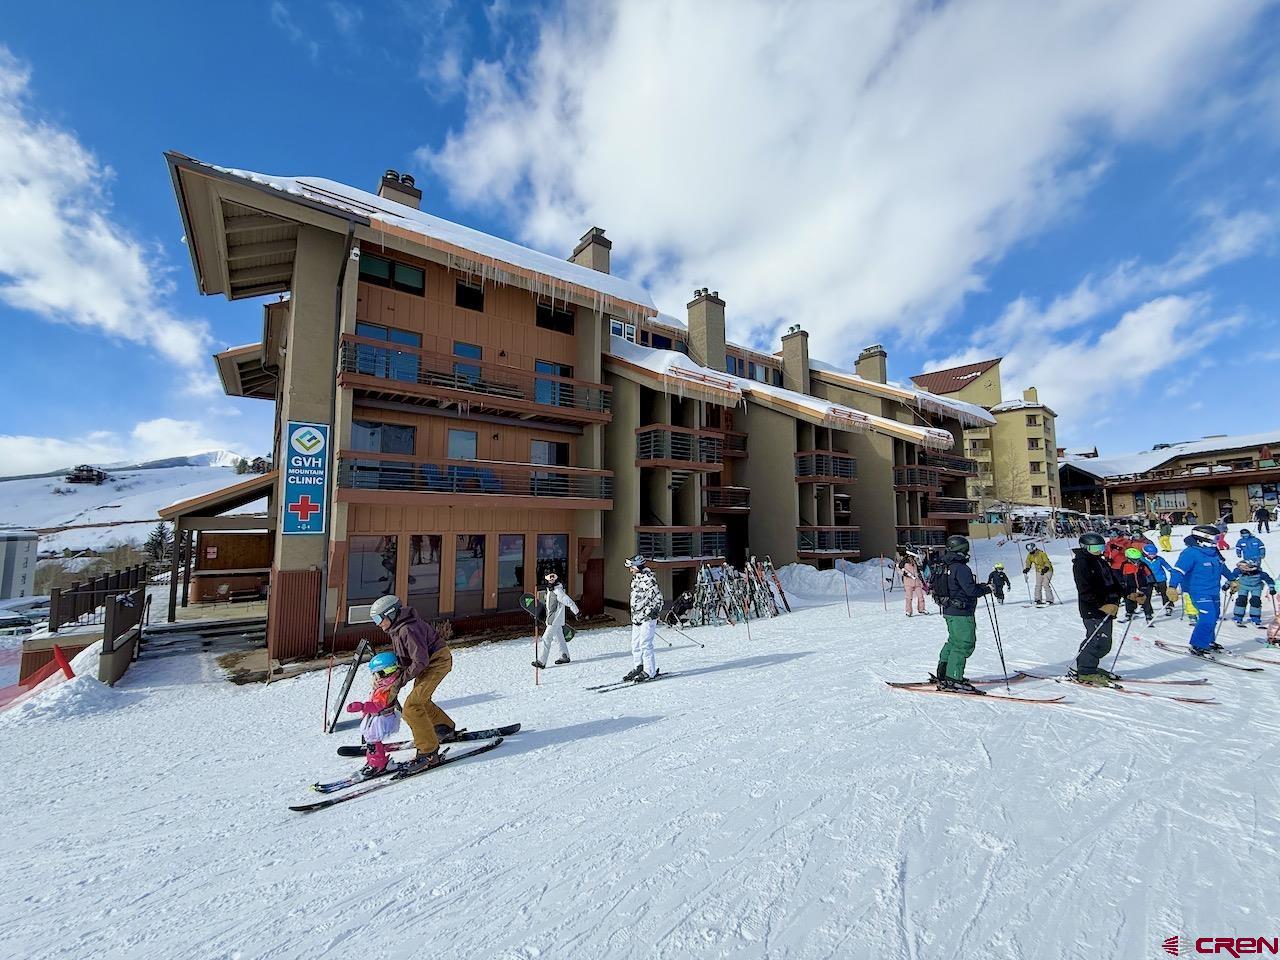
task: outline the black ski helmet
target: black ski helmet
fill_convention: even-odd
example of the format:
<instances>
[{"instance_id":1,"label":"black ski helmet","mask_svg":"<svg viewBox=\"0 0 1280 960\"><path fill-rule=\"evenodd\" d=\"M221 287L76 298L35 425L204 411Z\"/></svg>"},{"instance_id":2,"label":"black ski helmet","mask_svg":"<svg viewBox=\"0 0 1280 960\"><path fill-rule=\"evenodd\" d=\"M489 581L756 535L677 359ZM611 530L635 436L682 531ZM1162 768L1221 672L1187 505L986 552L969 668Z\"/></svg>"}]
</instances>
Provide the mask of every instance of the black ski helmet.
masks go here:
<instances>
[{"instance_id":1,"label":"black ski helmet","mask_svg":"<svg viewBox=\"0 0 1280 960\"><path fill-rule=\"evenodd\" d=\"M1214 525L1202 524L1194 527L1187 539L1192 540L1200 544L1207 546L1216 546L1218 537L1220 532Z\"/></svg>"},{"instance_id":2,"label":"black ski helmet","mask_svg":"<svg viewBox=\"0 0 1280 960\"><path fill-rule=\"evenodd\" d=\"M968 556L970 552L970 543L968 539L961 535L951 535L947 537L945 544L948 551L963 555Z\"/></svg>"},{"instance_id":3,"label":"black ski helmet","mask_svg":"<svg viewBox=\"0 0 1280 960\"><path fill-rule=\"evenodd\" d=\"M1096 546L1105 546L1105 540L1103 536L1095 532L1090 531L1081 535L1079 539L1079 545L1083 547Z\"/></svg>"}]
</instances>

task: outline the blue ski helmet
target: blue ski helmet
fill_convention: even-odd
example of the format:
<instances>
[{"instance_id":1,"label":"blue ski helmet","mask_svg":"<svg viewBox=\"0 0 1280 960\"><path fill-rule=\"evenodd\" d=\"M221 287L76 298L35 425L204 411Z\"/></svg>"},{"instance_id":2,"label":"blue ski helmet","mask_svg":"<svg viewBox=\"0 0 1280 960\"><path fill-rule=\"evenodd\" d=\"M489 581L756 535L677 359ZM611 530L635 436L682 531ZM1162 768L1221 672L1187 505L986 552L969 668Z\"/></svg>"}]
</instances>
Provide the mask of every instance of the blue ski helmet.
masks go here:
<instances>
[{"instance_id":1,"label":"blue ski helmet","mask_svg":"<svg viewBox=\"0 0 1280 960\"><path fill-rule=\"evenodd\" d=\"M1155 544L1147 543L1142 548L1142 552L1146 555L1152 557L1156 556L1159 552L1159 551Z\"/></svg>"},{"instance_id":2,"label":"blue ski helmet","mask_svg":"<svg viewBox=\"0 0 1280 960\"><path fill-rule=\"evenodd\" d=\"M390 651L385 651L375 655L369 662L369 668L372 673L388 673L399 669L399 664L398 659L395 653Z\"/></svg>"}]
</instances>

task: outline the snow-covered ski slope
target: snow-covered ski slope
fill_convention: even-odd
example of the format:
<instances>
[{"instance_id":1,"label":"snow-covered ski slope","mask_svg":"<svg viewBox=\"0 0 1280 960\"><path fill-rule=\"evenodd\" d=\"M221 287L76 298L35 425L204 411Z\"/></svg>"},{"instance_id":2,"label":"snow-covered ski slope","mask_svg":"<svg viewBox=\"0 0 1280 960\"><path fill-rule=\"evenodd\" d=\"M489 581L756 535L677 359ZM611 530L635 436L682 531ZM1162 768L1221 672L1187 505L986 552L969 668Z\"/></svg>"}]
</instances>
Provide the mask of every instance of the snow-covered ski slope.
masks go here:
<instances>
[{"instance_id":1,"label":"snow-covered ski slope","mask_svg":"<svg viewBox=\"0 0 1280 960\"><path fill-rule=\"evenodd\" d=\"M245 479L226 466L176 466L158 468L113 470L109 481L100 485L66 483L62 476L19 479L0 479L0 526L67 529L40 537L39 549L99 549L132 539L142 542L157 522L157 510L176 502L205 494ZM254 512L254 505L237 512ZM55 488L69 492L56 495Z\"/></svg>"},{"instance_id":2,"label":"snow-covered ski slope","mask_svg":"<svg viewBox=\"0 0 1280 960\"><path fill-rule=\"evenodd\" d=\"M262 687L225 684L208 658L144 656L118 688L94 697L67 685L0 717L0 756L9 775L1 859L0 956L74 958L316 958L334 956L469 958L982 958L986 960L1155 958L1165 937L1277 935L1277 825L1280 821L1280 666L1248 675L1156 651L1150 635L1184 641L1190 629L1176 618L1130 636L1118 670L1146 678L1210 678L1208 687L1143 689L1215 696L1220 706L1198 706L1036 682L1014 685L1014 695L1066 693L1068 703L1044 706L931 696L888 689L882 680L918 678L934 666L944 627L940 616L902 618L898 590L885 613L875 577L861 577L847 618L842 591L830 603L744 627L697 629L704 651L665 628L658 659L670 680L601 695L583 689L621 676L631 665L626 631L581 632L571 645L573 665L546 670L534 687L530 641L458 650L440 700L460 724L475 727L521 720L525 729L490 753L316 814L289 813L288 804L315 798L307 786L352 769L334 750L357 734L322 735L323 673ZM1021 546L977 545L979 574L1003 556L1015 586L1000 614L1009 666L1061 672L1082 638L1073 603L1033 610L1020 577ZM971 677L1000 671L984 613ZM1050 546L1063 599L1072 596L1066 542ZM1262 651L1255 634L1225 624L1222 638L1230 647Z\"/></svg>"}]
</instances>

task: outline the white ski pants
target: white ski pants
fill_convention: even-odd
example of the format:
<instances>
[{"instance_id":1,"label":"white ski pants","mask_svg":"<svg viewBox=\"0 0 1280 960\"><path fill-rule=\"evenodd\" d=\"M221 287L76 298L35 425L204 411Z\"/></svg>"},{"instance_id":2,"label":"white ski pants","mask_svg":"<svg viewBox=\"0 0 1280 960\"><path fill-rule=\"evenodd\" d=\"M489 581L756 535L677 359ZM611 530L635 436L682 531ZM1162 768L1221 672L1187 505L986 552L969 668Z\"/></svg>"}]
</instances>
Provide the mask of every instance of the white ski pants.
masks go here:
<instances>
[{"instance_id":1,"label":"white ski pants","mask_svg":"<svg viewBox=\"0 0 1280 960\"><path fill-rule=\"evenodd\" d=\"M545 664L549 662L548 658L550 654L553 640L558 644L559 653L561 658L568 658L569 654L564 635L564 619L562 615L546 625L542 638L540 650L539 661Z\"/></svg>"},{"instance_id":2,"label":"white ski pants","mask_svg":"<svg viewBox=\"0 0 1280 960\"><path fill-rule=\"evenodd\" d=\"M654 618L641 622L632 624L632 644L633 662L635 666L643 665L647 673L652 677L657 673L654 643L657 627L657 622Z\"/></svg>"},{"instance_id":3,"label":"white ski pants","mask_svg":"<svg viewBox=\"0 0 1280 960\"><path fill-rule=\"evenodd\" d=\"M1055 600L1051 584L1053 576L1053 569L1035 569L1035 584L1034 599L1036 603Z\"/></svg>"}]
</instances>

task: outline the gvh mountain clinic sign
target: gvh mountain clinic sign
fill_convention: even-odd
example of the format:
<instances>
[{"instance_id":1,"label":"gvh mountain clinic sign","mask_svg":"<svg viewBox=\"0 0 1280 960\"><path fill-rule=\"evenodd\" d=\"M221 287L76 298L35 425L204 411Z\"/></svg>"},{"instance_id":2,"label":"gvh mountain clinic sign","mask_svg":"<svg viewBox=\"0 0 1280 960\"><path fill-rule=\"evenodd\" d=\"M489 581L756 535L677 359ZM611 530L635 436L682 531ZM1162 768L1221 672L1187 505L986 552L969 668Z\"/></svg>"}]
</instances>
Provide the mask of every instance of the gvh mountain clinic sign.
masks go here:
<instances>
[{"instance_id":1,"label":"gvh mountain clinic sign","mask_svg":"<svg viewBox=\"0 0 1280 960\"><path fill-rule=\"evenodd\" d=\"M287 454L284 490L283 534L323 534L326 530L329 426L325 424L289 421L287 425Z\"/></svg>"}]
</instances>

